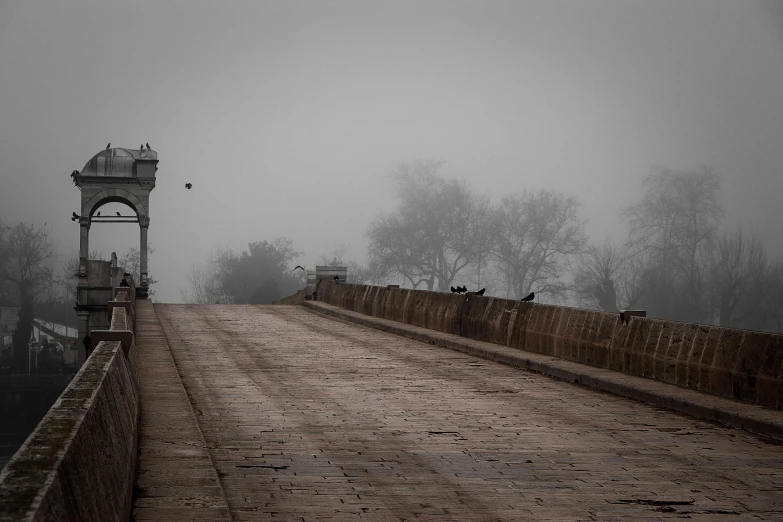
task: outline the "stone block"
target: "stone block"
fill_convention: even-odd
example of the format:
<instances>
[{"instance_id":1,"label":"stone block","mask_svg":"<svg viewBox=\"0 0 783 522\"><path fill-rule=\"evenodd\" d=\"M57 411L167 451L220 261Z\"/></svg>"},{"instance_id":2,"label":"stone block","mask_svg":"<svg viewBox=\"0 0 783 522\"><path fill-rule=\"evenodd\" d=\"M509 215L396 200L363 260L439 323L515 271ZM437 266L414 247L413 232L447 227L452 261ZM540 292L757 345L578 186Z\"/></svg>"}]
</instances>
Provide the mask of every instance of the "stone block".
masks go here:
<instances>
[{"instance_id":1,"label":"stone block","mask_svg":"<svg viewBox=\"0 0 783 522\"><path fill-rule=\"evenodd\" d=\"M726 328L719 328L720 332L720 336L712 360L710 372L710 382L709 391L717 395L728 397L732 397L734 388L733 379L733 375L735 371L736 363L740 360L744 331L742 330Z\"/></svg>"}]
</instances>

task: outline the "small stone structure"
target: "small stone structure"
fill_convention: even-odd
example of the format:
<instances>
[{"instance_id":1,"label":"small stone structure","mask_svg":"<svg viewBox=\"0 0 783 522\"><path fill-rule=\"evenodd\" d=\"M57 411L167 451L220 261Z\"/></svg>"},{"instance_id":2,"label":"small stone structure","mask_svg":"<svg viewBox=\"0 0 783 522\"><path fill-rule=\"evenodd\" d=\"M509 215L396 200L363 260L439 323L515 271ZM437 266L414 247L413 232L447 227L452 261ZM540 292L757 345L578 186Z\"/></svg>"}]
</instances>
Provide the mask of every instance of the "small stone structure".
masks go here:
<instances>
[{"instance_id":1,"label":"small stone structure","mask_svg":"<svg viewBox=\"0 0 783 522\"><path fill-rule=\"evenodd\" d=\"M108 326L105 304L111 297L111 288L117 284L123 270L117 266L115 253L111 262L88 260L89 244L89 232L93 223L138 223L140 228L140 281L135 281L137 298L148 297L148 269L147 264L149 216L149 196L155 185L158 160L156 151L148 148L135 149L107 148L91 158L81 171L74 171L70 177L81 192L81 212L78 218L80 229L80 254L76 309L79 322L79 339L84 339L94 328L104 328ZM128 205L135 212L135 216L103 217L97 216L98 211L104 204L118 202ZM79 363L84 361L84 348L80 347Z\"/></svg>"}]
</instances>

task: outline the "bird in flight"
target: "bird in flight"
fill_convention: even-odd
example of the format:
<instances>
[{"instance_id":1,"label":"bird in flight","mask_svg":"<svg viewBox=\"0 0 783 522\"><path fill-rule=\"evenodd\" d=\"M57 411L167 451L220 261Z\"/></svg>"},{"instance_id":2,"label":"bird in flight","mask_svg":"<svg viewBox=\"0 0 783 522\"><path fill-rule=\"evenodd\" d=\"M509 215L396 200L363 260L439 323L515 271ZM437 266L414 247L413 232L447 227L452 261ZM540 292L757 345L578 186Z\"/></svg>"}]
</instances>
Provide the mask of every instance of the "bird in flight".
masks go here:
<instances>
[{"instance_id":1,"label":"bird in flight","mask_svg":"<svg viewBox=\"0 0 783 522\"><path fill-rule=\"evenodd\" d=\"M111 146L111 143L109 142L106 147L106 151L107 149L108 151Z\"/></svg>"},{"instance_id":2,"label":"bird in flight","mask_svg":"<svg viewBox=\"0 0 783 522\"><path fill-rule=\"evenodd\" d=\"M185 187L189 190L192 188L192 184L190 183L186 183Z\"/></svg>"},{"instance_id":3,"label":"bird in flight","mask_svg":"<svg viewBox=\"0 0 783 522\"><path fill-rule=\"evenodd\" d=\"M118 217L122 217L120 212L116 212L116 214Z\"/></svg>"},{"instance_id":4,"label":"bird in flight","mask_svg":"<svg viewBox=\"0 0 783 522\"><path fill-rule=\"evenodd\" d=\"M300 266L301 265L297 265L293 270L300 269L305 270L304 267Z\"/></svg>"},{"instance_id":5,"label":"bird in flight","mask_svg":"<svg viewBox=\"0 0 783 522\"><path fill-rule=\"evenodd\" d=\"M532 292L520 300L523 302L528 302L532 301L535 297L535 293L533 292Z\"/></svg>"},{"instance_id":6,"label":"bird in flight","mask_svg":"<svg viewBox=\"0 0 783 522\"><path fill-rule=\"evenodd\" d=\"M72 221L75 221L79 219L81 217L74 212L72 214Z\"/></svg>"},{"instance_id":7,"label":"bird in flight","mask_svg":"<svg viewBox=\"0 0 783 522\"><path fill-rule=\"evenodd\" d=\"M482 296L483 296L486 290L486 288L483 288L476 292L477 295Z\"/></svg>"}]
</instances>

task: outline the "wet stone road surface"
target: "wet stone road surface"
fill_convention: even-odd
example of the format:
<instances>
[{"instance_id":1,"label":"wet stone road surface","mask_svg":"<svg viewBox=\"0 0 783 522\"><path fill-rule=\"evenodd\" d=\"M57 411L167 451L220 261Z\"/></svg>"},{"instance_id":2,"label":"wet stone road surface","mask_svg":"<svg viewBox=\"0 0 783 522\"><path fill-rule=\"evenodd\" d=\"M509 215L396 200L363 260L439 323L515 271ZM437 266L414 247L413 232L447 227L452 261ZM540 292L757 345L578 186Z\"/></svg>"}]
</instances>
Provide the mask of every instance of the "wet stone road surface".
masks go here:
<instances>
[{"instance_id":1,"label":"wet stone road surface","mask_svg":"<svg viewBox=\"0 0 783 522\"><path fill-rule=\"evenodd\" d=\"M296 306L160 305L154 306L217 476L221 489L233 520L491 520L656 520L674 518L705 520L783 520L783 447L743 433L553 379L330 318Z\"/></svg>"}]
</instances>

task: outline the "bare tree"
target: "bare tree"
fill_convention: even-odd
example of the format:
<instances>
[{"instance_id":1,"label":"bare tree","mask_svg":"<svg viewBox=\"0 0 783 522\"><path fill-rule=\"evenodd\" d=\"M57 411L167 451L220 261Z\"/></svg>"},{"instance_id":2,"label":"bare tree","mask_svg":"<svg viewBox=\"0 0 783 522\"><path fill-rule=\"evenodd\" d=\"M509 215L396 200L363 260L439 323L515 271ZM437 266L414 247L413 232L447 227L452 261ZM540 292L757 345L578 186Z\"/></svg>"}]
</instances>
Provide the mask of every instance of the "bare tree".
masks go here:
<instances>
[{"instance_id":1,"label":"bare tree","mask_svg":"<svg viewBox=\"0 0 783 522\"><path fill-rule=\"evenodd\" d=\"M423 284L430 290L446 291L460 272L488 251L491 245L489 201L487 197L471 191L464 181L444 178L438 174L441 162L418 162L410 164L401 164L393 175L399 205L393 214L377 216L368 229L370 262L386 273L402 275L414 289Z\"/></svg>"},{"instance_id":2,"label":"bare tree","mask_svg":"<svg viewBox=\"0 0 783 522\"><path fill-rule=\"evenodd\" d=\"M509 297L522 297L532 290L549 294L557 299L563 298L568 285L564 280L571 258L583 252L586 244L585 221L578 214L580 203L575 197L552 191L542 190L536 193L524 192L505 196L494 212L493 227L494 236L493 257L497 260L506 279Z\"/></svg>"},{"instance_id":3,"label":"bare tree","mask_svg":"<svg viewBox=\"0 0 783 522\"><path fill-rule=\"evenodd\" d=\"M642 258L639 266L644 268L647 289L644 300L653 315L664 316L695 322L705 321L709 314L709 306L706 300L706 286L705 261L710 241L714 235L723 212L718 201L722 178L712 169L706 167L696 172L683 172L666 169L656 169L643 180L643 193L641 201L627 208L623 213L629 221L630 229L628 245L635 256Z\"/></svg>"},{"instance_id":4,"label":"bare tree","mask_svg":"<svg viewBox=\"0 0 783 522\"><path fill-rule=\"evenodd\" d=\"M52 244L45 226L20 223L12 227L5 227L5 232L1 237L0 249L3 253L0 265L0 281L4 282L12 300L19 303L19 320L13 336L14 354L14 364L17 372L21 372L27 365L28 346L33 328L34 312L34 304L46 281L51 278L51 271L44 263L52 257Z\"/></svg>"},{"instance_id":5,"label":"bare tree","mask_svg":"<svg viewBox=\"0 0 783 522\"><path fill-rule=\"evenodd\" d=\"M221 276L221 271L226 259L234 255L232 251L217 249L210 252L206 260L202 263L192 263L188 269L187 278L187 289L181 295L183 302L197 304L231 304L231 299L223 290Z\"/></svg>"}]
</instances>

